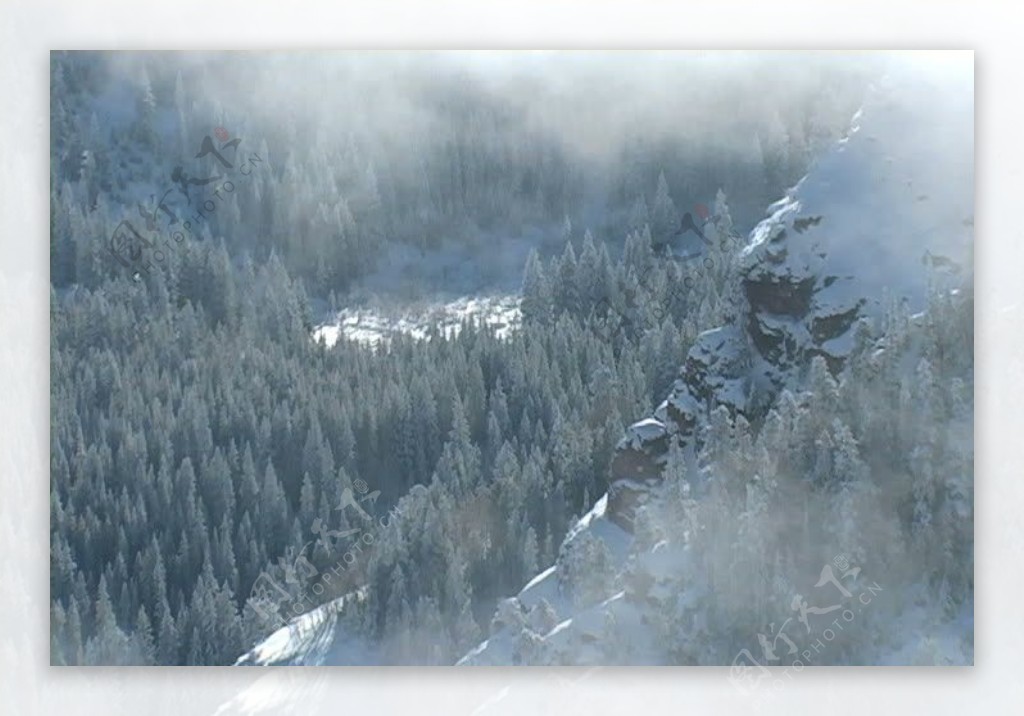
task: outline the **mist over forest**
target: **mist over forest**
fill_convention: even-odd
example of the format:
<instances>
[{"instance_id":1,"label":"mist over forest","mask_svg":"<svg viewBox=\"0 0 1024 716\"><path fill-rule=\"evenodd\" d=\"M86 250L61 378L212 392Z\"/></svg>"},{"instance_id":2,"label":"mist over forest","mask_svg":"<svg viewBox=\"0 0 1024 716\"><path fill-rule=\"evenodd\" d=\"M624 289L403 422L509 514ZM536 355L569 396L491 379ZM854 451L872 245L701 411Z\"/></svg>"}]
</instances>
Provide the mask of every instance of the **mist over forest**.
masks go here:
<instances>
[{"instance_id":1,"label":"mist over forest","mask_svg":"<svg viewBox=\"0 0 1024 716\"><path fill-rule=\"evenodd\" d=\"M426 292L448 289L460 266L474 264L467 288L516 287L529 248L561 252L565 221L620 249L626 234L650 222L655 244L673 234L679 214L725 190L738 228L747 232L770 204L805 173L814 156L846 129L879 59L800 54L602 53L73 53L54 63L55 190L87 193L75 199L112 218L136 202L153 202L171 188L173 167L191 164L203 137L220 125L242 140L237 151L264 157L260 173L204 226L234 254L262 260L272 251L317 294L342 293L381 271L387 275L385 294L403 280ZM56 286L69 281L69 256L59 256ZM662 175L668 197L658 195ZM443 253L422 262L425 251Z\"/></svg>"},{"instance_id":2,"label":"mist over forest","mask_svg":"<svg viewBox=\"0 0 1024 716\"><path fill-rule=\"evenodd\" d=\"M53 52L51 59L51 664L728 664L750 646L766 664L790 654L774 628L817 588L833 584L846 600L871 593L872 611L815 658L828 664L973 663L973 85L943 68L925 73L888 54L746 52Z\"/></svg>"}]
</instances>

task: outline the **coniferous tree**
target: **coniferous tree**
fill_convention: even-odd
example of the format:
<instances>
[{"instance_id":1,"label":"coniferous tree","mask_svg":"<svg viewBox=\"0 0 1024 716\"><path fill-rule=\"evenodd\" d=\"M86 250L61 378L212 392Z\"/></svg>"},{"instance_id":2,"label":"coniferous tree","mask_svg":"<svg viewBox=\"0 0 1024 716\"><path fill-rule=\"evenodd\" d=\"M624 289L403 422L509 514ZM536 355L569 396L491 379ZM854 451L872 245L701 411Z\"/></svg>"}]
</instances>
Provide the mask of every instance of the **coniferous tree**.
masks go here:
<instances>
[{"instance_id":1,"label":"coniferous tree","mask_svg":"<svg viewBox=\"0 0 1024 716\"><path fill-rule=\"evenodd\" d=\"M650 230L655 242L660 245L669 243L679 224L679 216L675 205L670 195L669 188L663 170L659 175L654 199L651 210Z\"/></svg>"}]
</instances>

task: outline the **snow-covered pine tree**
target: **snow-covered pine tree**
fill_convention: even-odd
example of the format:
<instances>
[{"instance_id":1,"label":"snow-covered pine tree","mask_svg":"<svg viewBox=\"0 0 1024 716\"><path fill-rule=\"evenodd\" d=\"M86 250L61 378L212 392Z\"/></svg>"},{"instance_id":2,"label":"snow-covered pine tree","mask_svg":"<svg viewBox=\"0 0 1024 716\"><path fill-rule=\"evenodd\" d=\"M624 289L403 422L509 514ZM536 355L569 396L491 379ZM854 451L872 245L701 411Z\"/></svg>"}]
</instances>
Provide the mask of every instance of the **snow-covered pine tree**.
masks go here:
<instances>
[{"instance_id":1,"label":"snow-covered pine tree","mask_svg":"<svg viewBox=\"0 0 1024 716\"><path fill-rule=\"evenodd\" d=\"M654 199L651 210L651 234L655 244L660 245L670 243L679 225L679 214L671 197L668 184L663 170L659 175Z\"/></svg>"}]
</instances>

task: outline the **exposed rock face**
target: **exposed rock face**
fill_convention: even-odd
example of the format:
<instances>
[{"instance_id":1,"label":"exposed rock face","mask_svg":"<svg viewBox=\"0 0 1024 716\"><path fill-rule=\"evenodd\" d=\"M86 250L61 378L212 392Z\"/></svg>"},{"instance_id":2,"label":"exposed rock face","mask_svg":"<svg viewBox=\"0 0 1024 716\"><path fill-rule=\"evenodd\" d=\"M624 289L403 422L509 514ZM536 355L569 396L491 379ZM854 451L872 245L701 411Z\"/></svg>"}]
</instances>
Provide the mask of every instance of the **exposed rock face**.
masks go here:
<instances>
[{"instance_id":1,"label":"exposed rock face","mask_svg":"<svg viewBox=\"0 0 1024 716\"><path fill-rule=\"evenodd\" d=\"M649 497L651 489L662 483L660 475L646 480L621 479L614 482L610 485L608 492L608 517L616 524L628 531L632 531L636 511L645 504Z\"/></svg>"},{"instance_id":2,"label":"exposed rock face","mask_svg":"<svg viewBox=\"0 0 1024 716\"><path fill-rule=\"evenodd\" d=\"M669 397L655 410L655 416L634 424L620 443L612 462L608 509L610 518L625 529L632 529L634 511L648 499L650 489L660 484L666 456L673 442L684 449L699 447L701 428L710 412L721 405L753 422L762 418L784 385L797 383L815 355L824 355L832 371L839 371L852 343L853 328L865 303L850 287L851 278L828 274L819 240L828 233L828 223L822 216L802 217L800 203L789 197L770 207L771 215L752 232L749 245L742 251L740 275L742 296L736 318L731 324L702 333L689 352Z\"/></svg>"},{"instance_id":3,"label":"exposed rock face","mask_svg":"<svg viewBox=\"0 0 1024 716\"><path fill-rule=\"evenodd\" d=\"M648 418L632 425L618 445L611 466L611 482L608 493L608 511L611 519L625 529L631 530L634 512L646 499L649 487L660 483L664 458L668 451L671 438L663 422L656 418Z\"/></svg>"},{"instance_id":4,"label":"exposed rock face","mask_svg":"<svg viewBox=\"0 0 1024 716\"><path fill-rule=\"evenodd\" d=\"M653 432L650 418L632 426L613 458L608 517L628 528L635 510L661 480L666 456L674 443L687 451L698 447L708 414L721 404L757 425L785 386L796 389L815 355L824 357L832 373L838 373L854 344L855 326L861 317L882 313L886 292L896 289L899 299L923 306L925 273L907 270L921 261L936 263L934 256L962 256L973 226L973 146L962 142L973 119L952 105L945 114L935 115L945 100L928 85L907 85L897 78L886 78L864 106L869 129L861 130L862 112L857 112L846 135L788 195L768 208L767 218L755 227L739 257L739 287L730 324L701 334L690 350L669 396L653 413L660 430ZM906 127L918 128L912 137Z\"/></svg>"}]
</instances>

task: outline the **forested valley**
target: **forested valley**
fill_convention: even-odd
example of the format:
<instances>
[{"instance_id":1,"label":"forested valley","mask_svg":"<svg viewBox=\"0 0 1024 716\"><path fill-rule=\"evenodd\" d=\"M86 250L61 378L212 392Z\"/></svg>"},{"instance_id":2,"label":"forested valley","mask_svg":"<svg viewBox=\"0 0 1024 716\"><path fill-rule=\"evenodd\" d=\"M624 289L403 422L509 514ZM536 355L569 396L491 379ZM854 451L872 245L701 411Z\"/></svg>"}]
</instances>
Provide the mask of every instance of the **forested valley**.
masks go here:
<instances>
[{"instance_id":1,"label":"forested valley","mask_svg":"<svg viewBox=\"0 0 1024 716\"><path fill-rule=\"evenodd\" d=\"M360 55L321 67L314 56L54 53L51 65L51 662L57 664L230 664L292 616L344 595L360 595L351 623L379 663L451 664L487 635L497 603L557 560L566 533L609 487L609 465L625 428L664 400L698 334L735 318L740 238L844 130L864 88L864 69L777 61L752 78L688 61L657 92L622 94L622 76L594 96L512 74L499 82L448 59L373 61ZM969 456L906 424L914 409L962 418L970 412L972 297L966 289L952 298L937 291L923 323L894 301L879 331L893 346L880 360L868 339L838 377L816 364L811 398L793 397L766 425L742 425L722 416L701 457L740 474L759 451L780 452L777 474L857 473L882 444L901 460L873 467L927 476ZM401 297L444 291L443 279L428 267L452 258L479 269L479 282L522 286L521 318L509 337L479 323L369 345L343 338L330 347L311 338L314 327L371 281ZM885 535L912 543L920 524L941 524L946 541L927 545L961 566L964 534L949 516L963 513L969 485L909 482ZM703 265L665 258L683 214L703 202L726 224ZM141 269L119 260L110 242L127 221L163 249ZM308 585L339 562L330 537L372 534L364 549L317 594ZM733 484L705 510L764 512L775 491L753 506ZM261 578L288 587L274 614L253 603ZM928 355L913 384L900 386L902 345ZM968 592L968 576L952 567L933 576L951 595ZM497 263L492 250L508 237L522 247ZM607 112L600 131L574 131L598 111ZM881 407L869 418L850 409L871 400ZM843 492L843 499L871 504L869 495ZM772 80L784 67L799 79ZM745 99L750 112L726 111Z\"/></svg>"}]
</instances>

